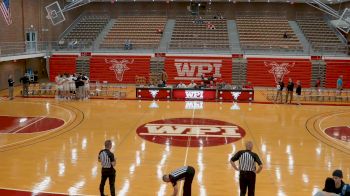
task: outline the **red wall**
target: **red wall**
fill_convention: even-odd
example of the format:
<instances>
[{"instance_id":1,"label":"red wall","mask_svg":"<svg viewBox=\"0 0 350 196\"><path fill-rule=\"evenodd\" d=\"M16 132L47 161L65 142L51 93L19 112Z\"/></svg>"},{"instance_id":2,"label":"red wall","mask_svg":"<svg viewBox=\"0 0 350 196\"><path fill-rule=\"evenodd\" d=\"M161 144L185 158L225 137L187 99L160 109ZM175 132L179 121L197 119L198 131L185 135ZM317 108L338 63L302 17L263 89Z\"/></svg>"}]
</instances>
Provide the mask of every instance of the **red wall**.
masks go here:
<instances>
[{"instance_id":1,"label":"red wall","mask_svg":"<svg viewBox=\"0 0 350 196\"><path fill-rule=\"evenodd\" d=\"M135 84L135 75L142 76L148 78L150 73L150 56L93 56L90 60L90 80L97 81L107 81L110 83L128 83ZM118 80L113 68L114 65L118 65L116 63L123 61L123 60L127 61L124 68L129 69L124 71L124 74L120 74L120 80ZM119 66L123 66L121 63Z\"/></svg>"},{"instance_id":2,"label":"red wall","mask_svg":"<svg viewBox=\"0 0 350 196\"><path fill-rule=\"evenodd\" d=\"M342 75L343 75L343 82L344 88L350 88L350 60L326 60L326 65L327 63L326 70L326 82L325 87L328 88L336 88L336 82L339 76Z\"/></svg>"},{"instance_id":3,"label":"red wall","mask_svg":"<svg viewBox=\"0 0 350 196\"><path fill-rule=\"evenodd\" d=\"M67 73L71 74L76 72L76 62L77 56L73 55L55 55L51 57L49 61L50 63L50 69L49 77L51 82L55 82L55 78L58 74L62 74Z\"/></svg>"},{"instance_id":4,"label":"red wall","mask_svg":"<svg viewBox=\"0 0 350 196\"><path fill-rule=\"evenodd\" d=\"M175 84L181 81L186 84L190 83L192 78L200 78L201 72L208 76L212 76L216 72L222 76L213 76L216 78L220 78L224 81L230 83L232 82L232 57L212 57L208 56L200 57L194 57L188 56L184 57L180 56L167 56L165 60L165 69L169 77L167 82L170 84ZM201 80L195 80L196 84ZM187 71L185 71L185 67L188 67Z\"/></svg>"},{"instance_id":5,"label":"red wall","mask_svg":"<svg viewBox=\"0 0 350 196\"><path fill-rule=\"evenodd\" d=\"M292 59L270 58L248 58L247 73L247 81L251 81L254 86L276 86L275 78L273 73L269 73L269 71L274 71L278 69L271 69L277 65L283 70L287 71L288 69L289 73L285 74L283 78L283 82L284 80L285 84L290 76L295 83L298 80L300 80L303 87L310 87L311 79L311 63L309 59ZM274 66L271 65L274 64Z\"/></svg>"}]
</instances>

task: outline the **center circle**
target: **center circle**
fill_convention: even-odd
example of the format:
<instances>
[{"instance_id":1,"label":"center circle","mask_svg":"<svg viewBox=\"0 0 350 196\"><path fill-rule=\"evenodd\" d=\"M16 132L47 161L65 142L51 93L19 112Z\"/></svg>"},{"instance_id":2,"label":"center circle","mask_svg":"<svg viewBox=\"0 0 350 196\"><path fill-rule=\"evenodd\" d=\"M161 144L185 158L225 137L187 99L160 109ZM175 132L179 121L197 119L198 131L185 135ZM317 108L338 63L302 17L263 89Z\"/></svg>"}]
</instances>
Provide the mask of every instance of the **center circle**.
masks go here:
<instances>
[{"instance_id":1,"label":"center circle","mask_svg":"<svg viewBox=\"0 0 350 196\"><path fill-rule=\"evenodd\" d=\"M183 147L202 147L217 146L232 143L241 139L245 136L246 133L244 129L239 126L235 124L223 121L210 119L196 118L172 118L170 119L166 119L153 121L142 125L138 127L136 131L139 136L144 139L148 141L160 144Z\"/></svg>"}]
</instances>

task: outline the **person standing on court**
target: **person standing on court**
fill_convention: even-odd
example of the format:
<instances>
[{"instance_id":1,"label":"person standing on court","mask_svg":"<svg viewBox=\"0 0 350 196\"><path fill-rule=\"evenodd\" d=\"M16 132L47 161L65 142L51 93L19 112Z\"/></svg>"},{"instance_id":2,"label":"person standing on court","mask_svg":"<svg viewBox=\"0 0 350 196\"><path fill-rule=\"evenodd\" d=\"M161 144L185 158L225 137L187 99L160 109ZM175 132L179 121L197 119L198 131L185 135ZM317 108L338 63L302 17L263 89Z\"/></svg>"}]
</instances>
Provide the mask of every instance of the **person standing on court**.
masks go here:
<instances>
[{"instance_id":1,"label":"person standing on court","mask_svg":"<svg viewBox=\"0 0 350 196\"><path fill-rule=\"evenodd\" d=\"M29 80L28 76L25 74L24 76L20 78L20 82L23 84L22 96L28 96L29 88L30 81Z\"/></svg>"},{"instance_id":2,"label":"person standing on court","mask_svg":"<svg viewBox=\"0 0 350 196\"><path fill-rule=\"evenodd\" d=\"M9 94L8 96L9 100L13 100L14 85L15 82L14 81L11 74L10 76L9 74L8 83L8 88Z\"/></svg>"},{"instance_id":3,"label":"person standing on court","mask_svg":"<svg viewBox=\"0 0 350 196\"><path fill-rule=\"evenodd\" d=\"M297 98L296 101L297 99L297 104L300 105L302 104L300 104L301 92L302 88L300 80L297 80L296 94Z\"/></svg>"},{"instance_id":4,"label":"person standing on court","mask_svg":"<svg viewBox=\"0 0 350 196\"><path fill-rule=\"evenodd\" d=\"M337 94L341 95L341 93L343 89L343 75L340 75L337 80L336 89L337 87L338 93Z\"/></svg>"},{"instance_id":5,"label":"person standing on court","mask_svg":"<svg viewBox=\"0 0 350 196\"><path fill-rule=\"evenodd\" d=\"M107 179L108 177L109 181L111 196L115 196L115 183L116 171L114 168L116 161L114 155L110 150L112 148L112 144L111 140L106 140L104 146L105 144L105 149L101 150L99 153L98 157L98 161L101 162L102 170L101 182L99 187L100 193L101 196L104 196L104 187Z\"/></svg>"},{"instance_id":6,"label":"person standing on court","mask_svg":"<svg viewBox=\"0 0 350 196\"><path fill-rule=\"evenodd\" d=\"M240 192L240 196L245 196L248 188L248 196L254 196L255 192L255 190L256 174L257 174L261 171L263 166L261 161L259 157L256 153L252 152L253 147L253 143L251 141L247 141L245 145L246 149L247 150L241 150L236 153L231 159L230 163L234 169L240 172L239 176ZM239 167L234 163L238 160L239 162ZM256 169L256 162L258 165L258 169Z\"/></svg>"},{"instance_id":7,"label":"person standing on court","mask_svg":"<svg viewBox=\"0 0 350 196\"><path fill-rule=\"evenodd\" d=\"M279 79L278 83L277 84L277 92L275 100L276 104L280 96L280 103L282 103L283 97L282 99L282 94L284 87L284 83L282 79Z\"/></svg>"},{"instance_id":8,"label":"person standing on court","mask_svg":"<svg viewBox=\"0 0 350 196\"><path fill-rule=\"evenodd\" d=\"M293 97L294 83L290 77L287 85L286 101L284 102L287 103L288 101L288 95L290 99L289 98L289 103L291 104Z\"/></svg>"},{"instance_id":9,"label":"person standing on court","mask_svg":"<svg viewBox=\"0 0 350 196\"><path fill-rule=\"evenodd\" d=\"M191 196L191 187L193 179L195 174L195 170L193 167L189 166L185 166L175 170L169 174L164 175L162 179L163 179L164 182L171 182L174 188L173 196L177 196L178 192L178 186L180 186L176 183L179 181L184 180L183 192L183 196Z\"/></svg>"}]
</instances>

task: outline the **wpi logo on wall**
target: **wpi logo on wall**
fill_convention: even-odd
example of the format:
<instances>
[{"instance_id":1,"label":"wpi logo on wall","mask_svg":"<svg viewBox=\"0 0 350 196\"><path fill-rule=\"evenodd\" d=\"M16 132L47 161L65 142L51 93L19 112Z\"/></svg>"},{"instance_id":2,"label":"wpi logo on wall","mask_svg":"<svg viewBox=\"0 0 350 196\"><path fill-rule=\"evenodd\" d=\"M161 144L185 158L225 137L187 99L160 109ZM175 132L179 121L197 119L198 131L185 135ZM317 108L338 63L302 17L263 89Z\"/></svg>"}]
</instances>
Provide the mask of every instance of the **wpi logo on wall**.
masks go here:
<instances>
[{"instance_id":1,"label":"wpi logo on wall","mask_svg":"<svg viewBox=\"0 0 350 196\"><path fill-rule=\"evenodd\" d=\"M295 63L280 63L280 64L274 61L270 62L266 61L264 63L266 67L271 67L271 69L267 71L272 74L273 74L276 84L277 83L279 82L279 78L280 79L284 80L283 79L286 74L290 73L291 72L287 69L290 67L294 67Z\"/></svg>"},{"instance_id":2,"label":"wpi logo on wall","mask_svg":"<svg viewBox=\"0 0 350 196\"><path fill-rule=\"evenodd\" d=\"M142 138L151 142L168 145L174 146L187 147L215 146L228 144L239 140L245 136L245 132L240 126L230 123L222 121L209 119L195 118L175 118L171 119L159 120L144 124L137 129L137 134Z\"/></svg>"},{"instance_id":3,"label":"wpi logo on wall","mask_svg":"<svg viewBox=\"0 0 350 196\"><path fill-rule=\"evenodd\" d=\"M349 142L350 144L350 127L346 126L341 126L337 127L330 127L326 129L325 130L324 132L329 136L336 139L346 142Z\"/></svg>"},{"instance_id":4,"label":"wpi logo on wall","mask_svg":"<svg viewBox=\"0 0 350 196\"><path fill-rule=\"evenodd\" d=\"M110 59L105 59L105 62L109 64L111 64L113 65L108 68L111 70L113 70L116 76L116 79L121 82L123 79L123 78L125 71L130 70L130 68L126 66L128 65L126 64L131 64L135 61L132 59L133 60L129 60L123 59L124 60Z\"/></svg>"},{"instance_id":5,"label":"wpi logo on wall","mask_svg":"<svg viewBox=\"0 0 350 196\"><path fill-rule=\"evenodd\" d=\"M173 78L176 80L201 80L201 75L203 74L207 75L211 75L215 78L221 78L221 74L222 60L210 60L188 59L174 59L174 64L176 68L177 73L177 77Z\"/></svg>"}]
</instances>

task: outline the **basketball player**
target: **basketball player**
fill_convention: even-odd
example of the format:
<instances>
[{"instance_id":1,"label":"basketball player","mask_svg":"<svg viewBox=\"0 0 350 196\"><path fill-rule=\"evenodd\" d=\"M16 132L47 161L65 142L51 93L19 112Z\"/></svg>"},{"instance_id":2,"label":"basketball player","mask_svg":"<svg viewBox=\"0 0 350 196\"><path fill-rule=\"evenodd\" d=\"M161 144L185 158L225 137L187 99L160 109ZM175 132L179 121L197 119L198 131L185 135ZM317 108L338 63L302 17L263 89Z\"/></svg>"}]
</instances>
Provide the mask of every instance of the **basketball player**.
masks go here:
<instances>
[{"instance_id":1,"label":"basketball player","mask_svg":"<svg viewBox=\"0 0 350 196\"><path fill-rule=\"evenodd\" d=\"M191 196L191 187L193 178L195 174L195 170L193 167L189 166L186 166L179 168L170 173L163 176L163 181L166 182L171 182L174 188L173 196L177 196L178 192L178 186L177 182L183 180L184 180L183 195L184 196Z\"/></svg>"}]
</instances>

